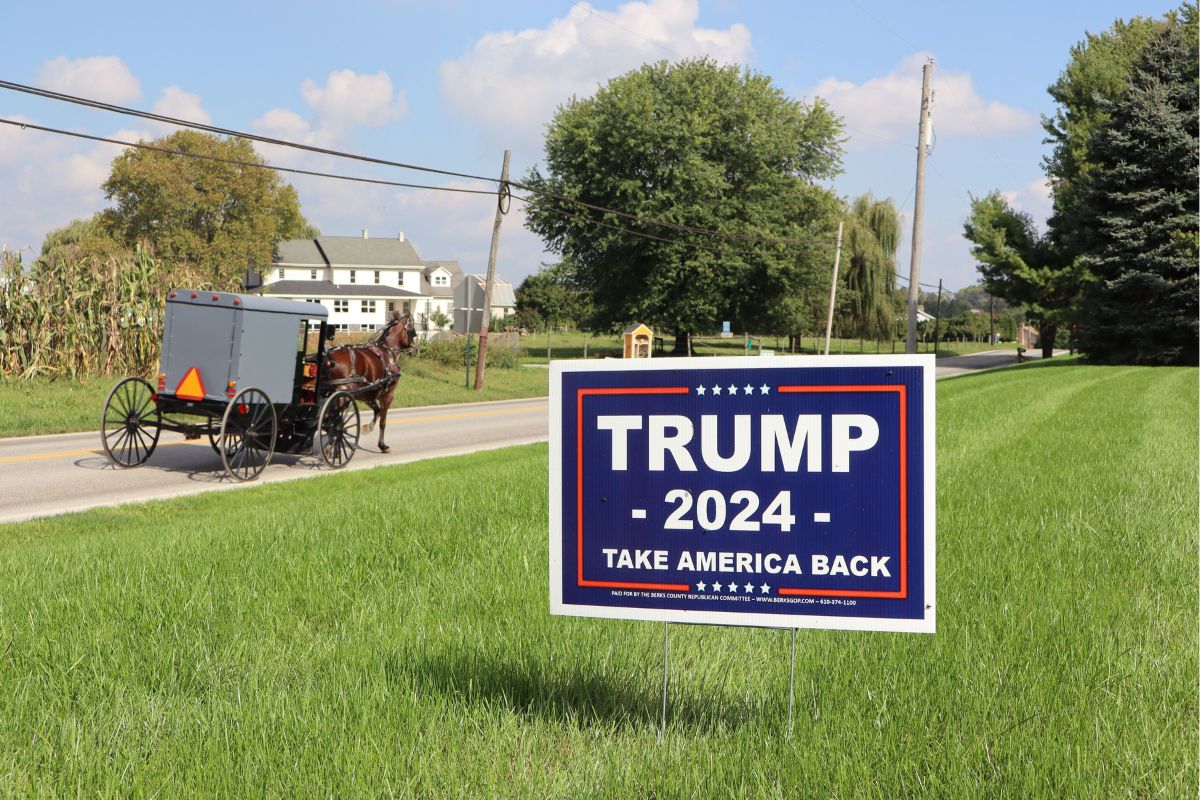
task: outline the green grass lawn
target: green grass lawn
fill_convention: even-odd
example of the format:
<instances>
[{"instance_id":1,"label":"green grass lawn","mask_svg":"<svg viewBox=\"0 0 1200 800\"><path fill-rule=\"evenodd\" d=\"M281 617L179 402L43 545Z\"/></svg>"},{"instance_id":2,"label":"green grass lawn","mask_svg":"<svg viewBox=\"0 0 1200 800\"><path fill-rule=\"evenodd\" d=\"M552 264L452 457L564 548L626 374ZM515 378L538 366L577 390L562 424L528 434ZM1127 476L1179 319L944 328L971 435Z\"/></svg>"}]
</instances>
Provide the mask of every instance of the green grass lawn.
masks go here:
<instances>
[{"instance_id":1,"label":"green grass lawn","mask_svg":"<svg viewBox=\"0 0 1200 800\"><path fill-rule=\"evenodd\" d=\"M1099 367L1052 363L957 379L938 385L938 632L934 635L802 631L798 637L795 736L786 738L788 632L672 625L669 727L658 741L661 624L552 617L547 614L546 448L535 446L0 526L0 795L54 797L868 797L1184 797L1197 790L1197 371Z\"/></svg>"}]
</instances>

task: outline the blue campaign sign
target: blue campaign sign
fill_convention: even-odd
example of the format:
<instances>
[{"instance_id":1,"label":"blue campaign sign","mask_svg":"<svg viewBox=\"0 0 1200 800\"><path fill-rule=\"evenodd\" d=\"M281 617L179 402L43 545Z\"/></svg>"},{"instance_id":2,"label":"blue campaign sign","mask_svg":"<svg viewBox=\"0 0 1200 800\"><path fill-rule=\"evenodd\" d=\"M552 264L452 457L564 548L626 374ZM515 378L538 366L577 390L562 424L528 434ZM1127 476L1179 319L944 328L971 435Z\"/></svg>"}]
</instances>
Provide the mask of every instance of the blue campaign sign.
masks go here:
<instances>
[{"instance_id":1,"label":"blue campaign sign","mask_svg":"<svg viewBox=\"0 0 1200 800\"><path fill-rule=\"evenodd\" d=\"M551 366L550 603L551 613L678 622L922 632L934 632L934 360L932 356L744 357L554 362Z\"/></svg>"}]
</instances>

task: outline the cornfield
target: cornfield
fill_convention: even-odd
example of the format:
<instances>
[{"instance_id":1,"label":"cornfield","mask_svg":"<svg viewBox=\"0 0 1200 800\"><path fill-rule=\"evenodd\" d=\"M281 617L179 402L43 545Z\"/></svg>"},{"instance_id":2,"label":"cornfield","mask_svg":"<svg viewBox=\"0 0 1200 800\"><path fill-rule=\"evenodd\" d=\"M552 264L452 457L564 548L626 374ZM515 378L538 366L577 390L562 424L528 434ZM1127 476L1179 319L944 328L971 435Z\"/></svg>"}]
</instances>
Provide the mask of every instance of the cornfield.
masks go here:
<instances>
[{"instance_id":1,"label":"cornfield","mask_svg":"<svg viewBox=\"0 0 1200 800\"><path fill-rule=\"evenodd\" d=\"M224 289L228 287L211 287L187 270L169 269L140 245L134 252L105 259L85 256L73 245L52 250L26 270L19 257L7 252L0 254L0 376L27 379L35 376L72 377L119 374L148 376L157 365L161 343L162 315L166 292L179 287Z\"/></svg>"}]
</instances>

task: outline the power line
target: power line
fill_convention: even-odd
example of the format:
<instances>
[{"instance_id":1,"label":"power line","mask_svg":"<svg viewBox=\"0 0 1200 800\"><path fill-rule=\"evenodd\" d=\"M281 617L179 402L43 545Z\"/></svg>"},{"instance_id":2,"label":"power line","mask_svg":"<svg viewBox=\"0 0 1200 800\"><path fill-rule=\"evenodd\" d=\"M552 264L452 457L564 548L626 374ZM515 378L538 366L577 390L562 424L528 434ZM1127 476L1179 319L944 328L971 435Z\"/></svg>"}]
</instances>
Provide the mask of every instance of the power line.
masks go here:
<instances>
[{"instance_id":1,"label":"power line","mask_svg":"<svg viewBox=\"0 0 1200 800\"><path fill-rule=\"evenodd\" d=\"M179 150L141 143L137 143L39 125L32 123L0 118L0 124L114 145L151 151L179 157L191 158L237 166L354 182L397 187L493 196L496 191L406 183L283 167ZM593 226L605 228L627 235L685 247L701 249L727 255L761 255L761 252L731 250L727 247L715 246L698 243L681 241L634 230L559 209L548 208L547 211ZM528 203L532 202L530 198L518 195L511 195L515 199Z\"/></svg>"},{"instance_id":2,"label":"power line","mask_svg":"<svg viewBox=\"0 0 1200 800\"><path fill-rule=\"evenodd\" d=\"M382 165L493 183L501 183L501 179L394 161L288 141L182 119L11 82L0 79L0 88L97 109L227 136L310 152ZM803 240L741 235L645 217L553 193L543 189L509 180L508 185L533 193L644 223L720 238L771 244L803 244L810 243Z\"/></svg>"},{"instance_id":3,"label":"power line","mask_svg":"<svg viewBox=\"0 0 1200 800\"><path fill-rule=\"evenodd\" d=\"M7 81L0 79L0 88L111 112L252 141L386 166L445 175L455 177L499 183L499 179L377 158L268 137L163 115Z\"/></svg>"},{"instance_id":4,"label":"power line","mask_svg":"<svg viewBox=\"0 0 1200 800\"><path fill-rule=\"evenodd\" d=\"M317 177L388 186L494 196L496 191L406 183L336 174L264 164L178 150L140 143L136 143L33 124L4 118L0 118L0 123L17 127L127 147L153 151L175 156L187 157L239 166Z\"/></svg>"}]
</instances>

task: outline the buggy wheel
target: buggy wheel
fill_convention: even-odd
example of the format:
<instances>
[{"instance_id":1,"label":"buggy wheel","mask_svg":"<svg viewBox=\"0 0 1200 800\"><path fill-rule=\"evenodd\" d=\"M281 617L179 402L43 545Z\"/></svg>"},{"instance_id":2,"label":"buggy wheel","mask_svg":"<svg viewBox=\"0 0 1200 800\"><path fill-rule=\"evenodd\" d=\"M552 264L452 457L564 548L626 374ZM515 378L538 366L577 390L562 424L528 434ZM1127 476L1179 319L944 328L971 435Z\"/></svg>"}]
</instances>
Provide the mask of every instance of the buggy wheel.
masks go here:
<instances>
[{"instance_id":1,"label":"buggy wheel","mask_svg":"<svg viewBox=\"0 0 1200 800\"><path fill-rule=\"evenodd\" d=\"M153 390L148 382L140 378L130 377L122 380L110 391L102 412L101 429L103 449L112 463L121 468L141 466L155 450L161 431L161 414L157 407Z\"/></svg>"},{"instance_id":2,"label":"buggy wheel","mask_svg":"<svg viewBox=\"0 0 1200 800\"><path fill-rule=\"evenodd\" d=\"M238 392L228 405L223 415L217 447L227 473L237 481L252 481L264 470L274 451L277 431L277 419L274 407L265 393L257 388L247 388Z\"/></svg>"},{"instance_id":3,"label":"buggy wheel","mask_svg":"<svg viewBox=\"0 0 1200 800\"><path fill-rule=\"evenodd\" d=\"M319 417L317 433L314 439L314 451L326 465L335 469L343 467L352 458L357 447L360 433L360 413L353 396L344 391L338 391L326 399L322 405Z\"/></svg>"}]
</instances>

